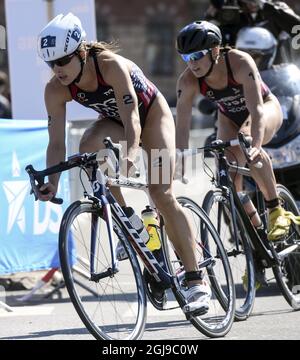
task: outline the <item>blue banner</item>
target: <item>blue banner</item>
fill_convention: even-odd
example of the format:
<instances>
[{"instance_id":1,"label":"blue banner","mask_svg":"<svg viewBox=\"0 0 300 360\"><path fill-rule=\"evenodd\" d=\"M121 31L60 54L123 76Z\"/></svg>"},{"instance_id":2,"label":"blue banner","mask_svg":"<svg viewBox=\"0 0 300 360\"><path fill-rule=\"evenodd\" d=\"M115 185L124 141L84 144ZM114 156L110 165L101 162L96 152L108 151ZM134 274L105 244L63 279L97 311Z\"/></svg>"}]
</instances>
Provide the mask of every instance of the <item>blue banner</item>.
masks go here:
<instances>
[{"instance_id":1,"label":"blue banner","mask_svg":"<svg viewBox=\"0 0 300 360\"><path fill-rule=\"evenodd\" d=\"M65 200L63 205L56 205L49 202L34 201L34 197L30 194L30 185L28 176L25 170L26 165L32 164L35 169L40 170L45 168L45 160L48 141L47 121L0 120L0 140L1 146L0 171L0 274L4 274L45 269L59 267L58 246L58 238L59 228L64 209L67 205L69 198L68 173L63 173L60 180L60 184L57 195Z\"/></svg>"}]
</instances>

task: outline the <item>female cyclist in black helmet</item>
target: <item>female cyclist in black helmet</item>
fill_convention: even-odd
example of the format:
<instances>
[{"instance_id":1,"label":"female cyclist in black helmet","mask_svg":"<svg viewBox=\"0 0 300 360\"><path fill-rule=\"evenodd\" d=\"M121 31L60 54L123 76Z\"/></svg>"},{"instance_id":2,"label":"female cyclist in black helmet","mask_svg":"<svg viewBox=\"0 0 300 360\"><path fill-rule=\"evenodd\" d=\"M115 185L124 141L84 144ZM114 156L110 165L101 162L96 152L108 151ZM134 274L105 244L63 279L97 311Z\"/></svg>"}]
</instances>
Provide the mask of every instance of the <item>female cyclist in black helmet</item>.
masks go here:
<instances>
[{"instance_id":1,"label":"female cyclist in black helmet","mask_svg":"<svg viewBox=\"0 0 300 360\"><path fill-rule=\"evenodd\" d=\"M284 216L284 209L280 206L276 188L276 183L271 161L262 146L270 141L281 125L283 120L281 108L277 99L262 81L255 63L249 54L238 50L221 48L222 37L218 27L208 21L198 21L184 27L180 32L177 38L177 49L182 58L186 62L187 67L178 79L177 88L177 130L176 135L177 147L181 150L188 148L188 138L190 126L192 105L195 97L201 93L218 105L218 129L217 138L225 140L236 138L239 131L252 136L253 140L250 156L251 161L250 166L251 173L264 195L269 212L269 231L268 236L270 240L276 240L286 235L291 221ZM228 151L228 158L233 161L237 159L239 164L244 165L246 160L240 148L234 147ZM242 191L242 177L238 175L234 177L237 191ZM253 166L258 161L263 162L263 167L259 169Z\"/></svg>"}]
</instances>

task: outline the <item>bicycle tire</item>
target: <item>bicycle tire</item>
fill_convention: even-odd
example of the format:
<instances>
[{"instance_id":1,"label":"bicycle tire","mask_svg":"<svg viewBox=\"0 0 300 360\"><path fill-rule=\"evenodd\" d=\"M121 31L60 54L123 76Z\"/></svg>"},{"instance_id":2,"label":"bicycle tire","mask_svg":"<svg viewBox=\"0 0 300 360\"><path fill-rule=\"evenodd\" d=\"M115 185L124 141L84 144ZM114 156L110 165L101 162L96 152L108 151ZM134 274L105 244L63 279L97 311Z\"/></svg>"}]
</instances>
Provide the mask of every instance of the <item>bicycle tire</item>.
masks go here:
<instances>
[{"instance_id":1,"label":"bicycle tire","mask_svg":"<svg viewBox=\"0 0 300 360\"><path fill-rule=\"evenodd\" d=\"M297 245L296 249L283 258L279 265L273 266L273 272L279 287L284 297L290 306L295 310L300 310L300 238L299 240L300 228L296 225L292 224L288 236L282 241L274 242L273 245L276 252L279 253L290 246ZM287 211L290 211L296 215L300 215L300 212L296 203L292 195L288 189L282 185L277 184L277 190L279 198L281 199L282 205Z\"/></svg>"},{"instance_id":2,"label":"bicycle tire","mask_svg":"<svg viewBox=\"0 0 300 360\"><path fill-rule=\"evenodd\" d=\"M204 212L195 202L188 198L184 197L177 197L179 203L183 208L185 213L192 225L197 245L197 252L200 261L203 260L203 253L207 258L213 256L215 264L211 265L215 270L213 280L210 276L209 272L206 267L201 269L205 280L211 285L212 293L212 297L208 313L197 317L192 317L189 320L195 328L205 335L212 338L221 337L225 336L230 330L234 319L235 299L234 283L233 282L231 271L226 253L218 234L207 216ZM171 243L167 237L165 228L162 225L162 239L164 251L166 252L167 266L170 273L177 277L183 270L183 266ZM183 294L187 288L185 281L178 281L179 289ZM216 292L223 292L223 298L226 298L226 305L219 303L219 296L216 296ZM201 239L203 228L205 228L208 236L204 245ZM174 296L178 301L177 290L173 288Z\"/></svg>"},{"instance_id":3,"label":"bicycle tire","mask_svg":"<svg viewBox=\"0 0 300 360\"><path fill-rule=\"evenodd\" d=\"M97 273L105 271L111 266L111 250L107 232L106 222L101 215L101 209L91 201L77 201L70 205L64 214L59 231L59 252L62 272L69 295L78 315L91 334L97 339L117 340L130 339L140 339L144 331L146 319L146 297L141 270L135 252L126 239L126 236L116 218L112 215L114 234L117 240L121 241L128 255L128 259L118 262L118 272L112 276L108 276L96 282L90 280L90 262L91 256L90 235L92 230L96 231L97 244L93 253L93 257Z\"/></svg>"},{"instance_id":4,"label":"bicycle tire","mask_svg":"<svg viewBox=\"0 0 300 360\"><path fill-rule=\"evenodd\" d=\"M235 285L236 300L235 319L239 321L246 320L250 315L253 309L255 298L256 289L255 286L255 273L253 256L249 238L239 214L237 213L238 240L240 248L240 252L236 252L236 244L233 231L228 200L223 195L221 190L215 189L208 192L203 201L203 208L206 212L217 230L221 238L229 259L230 264ZM246 280L243 280L244 275ZM244 285L245 281L248 284Z\"/></svg>"}]
</instances>

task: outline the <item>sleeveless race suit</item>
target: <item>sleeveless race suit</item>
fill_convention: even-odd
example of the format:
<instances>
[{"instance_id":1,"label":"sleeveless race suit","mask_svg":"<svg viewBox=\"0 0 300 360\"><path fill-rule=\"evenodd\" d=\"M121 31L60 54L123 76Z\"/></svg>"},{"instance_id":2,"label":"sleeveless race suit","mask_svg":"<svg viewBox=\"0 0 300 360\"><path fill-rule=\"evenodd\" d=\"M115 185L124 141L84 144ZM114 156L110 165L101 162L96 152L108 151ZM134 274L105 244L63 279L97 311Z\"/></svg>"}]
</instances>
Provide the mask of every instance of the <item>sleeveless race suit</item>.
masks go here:
<instances>
[{"instance_id":1,"label":"sleeveless race suit","mask_svg":"<svg viewBox=\"0 0 300 360\"><path fill-rule=\"evenodd\" d=\"M227 74L228 80L227 86L223 89L217 90L212 88L206 83L204 78L199 78L199 82L200 90L201 94L208 98L210 100L217 103L219 111L231 120L240 127L245 121L249 115L249 111L246 106L246 101L244 95L243 89L243 85L238 83L234 80L232 71L228 57L228 51L225 51L224 53L227 70ZM271 92L266 84L261 80L261 92L264 101L271 93Z\"/></svg>"},{"instance_id":2,"label":"sleeveless race suit","mask_svg":"<svg viewBox=\"0 0 300 360\"><path fill-rule=\"evenodd\" d=\"M119 113L117 104L113 88L105 82L101 74L98 64L96 53L92 51L91 54L93 58L98 80L98 89L94 92L82 91L77 85L71 84L68 86L70 90L72 98L77 102L86 107L92 108L100 114L100 118L108 118L123 126ZM134 65L130 74L133 86L137 96L140 120L142 129L143 129L148 112L153 102L157 95L158 91L154 84L148 80L138 66Z\"/></svg>"}]
</instances>

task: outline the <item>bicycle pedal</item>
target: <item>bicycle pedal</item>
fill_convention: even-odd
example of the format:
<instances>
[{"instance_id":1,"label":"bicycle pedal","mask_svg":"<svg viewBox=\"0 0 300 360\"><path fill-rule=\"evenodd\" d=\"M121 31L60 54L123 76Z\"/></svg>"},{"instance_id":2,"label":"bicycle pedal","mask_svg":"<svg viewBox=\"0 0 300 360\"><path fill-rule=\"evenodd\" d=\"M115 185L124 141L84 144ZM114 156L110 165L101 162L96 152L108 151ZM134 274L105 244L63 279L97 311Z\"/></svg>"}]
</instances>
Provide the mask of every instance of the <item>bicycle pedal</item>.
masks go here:
<instances>
[{"instance_id":1,"label":"bicycle pedal","mask_svg":"<svg viewBox=\"0 0 300 360\"><path fill-rule=\"evenodd\" d=\"M209 308L208 306L204 306L198 309L192 310L191 310L189 305L187 304L188 305L184 305L182 309L186 316L188 320L191 318L200 316L204 315L208 312Z\"/></svg>"}]
</instances>

